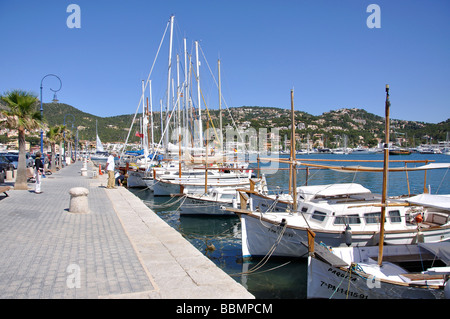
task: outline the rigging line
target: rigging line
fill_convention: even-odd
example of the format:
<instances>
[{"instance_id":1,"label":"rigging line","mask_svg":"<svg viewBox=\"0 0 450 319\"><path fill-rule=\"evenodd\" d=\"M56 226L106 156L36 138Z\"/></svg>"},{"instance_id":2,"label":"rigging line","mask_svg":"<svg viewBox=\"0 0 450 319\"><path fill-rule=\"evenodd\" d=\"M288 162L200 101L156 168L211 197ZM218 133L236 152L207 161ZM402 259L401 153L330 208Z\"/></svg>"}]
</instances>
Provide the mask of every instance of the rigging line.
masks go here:
<instances>
[{"instance_id":1,"label":"rigging line","mask_svg":"<svg viewBox=\"0 0 450 319\"><path fill-rule=\"evenodd\" d=\"M212 71L206 58L202 49L201 45L199 43L200 50L204 58L210 72L214 82L215 83L217 88L219 87L217 82ZM223 101L226 107L230 117L234 126L235 127L237 128L237 125L229 109L224 97L222 94L221 98ZM243 144L244 142L244 141L238 130L237 130L237 134L240 139Z\"/></svg>"},{"instance_id":2,"label":"rigging line","mask_svg":"<svg viewBox=\"0 0 450 319\"><path fill-rule=\"evenodd\" d=\"M163 133L162 132L161 138L157 146L157 150L159 148L161 144L165 134L168 129L169 125L166 125L166 126ZM169 118L173 118L173 114L176 109L176 107L173 107L172 111ZM153 161L156 155L156 153L155 151L151 160L152 161ZM178 103L180 96L178 96L176 103ZM146 169L148 170L147 171L151 168L150 167Z\"/></svg>"},{"instance_id":3,"label":"rigging line","mask_svg":"<svg viewBox=\"0 0 450 319\"><path fill-rule=\"evenodd\" d=\"M436 193L437 195L440 188L441 187L444 180L449 170L449 169L448 167L442 179L441 180L441 181L436 191Z\"/></svg>"},{"instance_id":4,"label":"rigging line","mask_svg":"<svg viewBox=\"0 0 450 319\"><path fill-rule=\"evenodd\" d=\"M145 85L144 90L147 88L147 85L151 75L152 74L155 63L158 56L164 39L168 28L170 24L170 19L167 24L161 40L158 49L154 60ZM121 156L122 157L124 153L130 134L132 130L135 119L141 104L141 102L144 103L143 96L141 95L135 114L132 121L131 126L128 132L126 140L122 149Z\"/></svg>"},{"instance_id":5,"label":"rigging line","mask_svg":"<svg viewBox=\"0 0 450 319\"><path fill-rule=\"evenodd\" d=\"M215 135L215 138L217 141L218 137L217 132L216 130L207 106L206 100L205 100L202 89L200 87L200 91L202 98L204 105L205 103L205 108L207 112L208 116L214 131ZM197 75L194 73L193 73L197 82L198 84L198 75ZM220 139L219 142L220 144Z\"/></svg>"}]
</instances>

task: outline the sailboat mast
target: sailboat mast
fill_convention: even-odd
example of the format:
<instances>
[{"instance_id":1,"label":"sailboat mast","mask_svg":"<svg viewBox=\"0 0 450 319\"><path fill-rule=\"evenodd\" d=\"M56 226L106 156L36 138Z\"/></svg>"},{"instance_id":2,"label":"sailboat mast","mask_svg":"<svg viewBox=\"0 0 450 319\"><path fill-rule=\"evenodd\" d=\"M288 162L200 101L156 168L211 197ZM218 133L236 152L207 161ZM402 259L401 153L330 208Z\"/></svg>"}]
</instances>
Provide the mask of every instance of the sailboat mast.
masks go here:
<instances>
[{"instance_id":1,"label":"sailboat mast","mask_svg":"<svg viewBox=\"0 0 450 319\"><path fill-rule=\"evenodd\" d=\"M171 74L172 58L172 54L173 32L173 26L174 16L170 16L170 28L169 47L168 68L167 89L167 95L166 116L166 127L168 127L169 123L169 116L168 118L170 107L170 100L171 102L170 93ZM169 131L168 128L166 134L165 138L165 142L166 154L167 152L169 137Z\"/></svg>"},{"instance_id":2,"label":"sailboat mast","mask_svg":"<svg viewBox=\"0 0 450 319\"><path fill-rule=\"evenodd\" d=\"M142 127L141 134L142 132L143 136L141 139L141 144L144 151L144 155L145 161L146 163L148 156L148 148L147 137L146 139L147 132L148 120L145 113L145 82L146 81L142 80Z\"/></svg>"},{"instance_id":3,"label":"sailboat mast","mask_svg":"<svg viewBox=\"0 0 450 319\"><path fill-rule=\"evenodd\" d=\"M197 95L198 101L199 127L198 126L199 132L199 146L202 147L203 145L202 127L201 108L201 98L200 85L199 60L198 45L198 41L195 41L196 57L196 62L197 82Z\"/></svg>"},{"instance_id":4,"label":"sailboat mast","mask_svg":"<svg viewBox=\"0 0 450 319\"><path fill-rule=\"evenodd\" d=\"M177 101L177 114L178 134L179 136L181 133L181 119L180 100L180 92L181 94L180 87L180 82L179 65L180 63L179 56L178 54L176 55L177 59Z\"/></svg>"},{"instance_id":5,"label":"sailboat mast","mask_svg":"<svg viewBox=\"0 0 450 319\"><path fill-rule=\"evenodd\" d=\"M294 91L292 88L291 93L291 120L292 130L291 135L292 133L291 140L291 149L292 181L292 191L293 205L293 209L294 213L297 209L296 192L296 166L295 162L296 158L295 145L295 122L294 101Z\"/></svg>"},{"instance_id":6,"label":"sailboat mast","mask_svg":"<svg viewBox=\"0 0 450 319\"><path fill-rule=\"evenodd\" d=\"M219 58L218 63L218 77L219 97L219 130L220 134L219 138L221 151L220 153L222 153L223 147L223 135L222 128L223 130L222 123L222 109L221 86L221 70L220 65L221 67L220 60Z\"/></svg>"},{"instance_id":7,"label":"sailboat mast","mask_svg":"<svg viewBox=\"0 0 450 319\"><path fill-rule=\"evenodd\" d=\"M188 89L188 70L189 68L187 60L187 49L186 38L183 39L184 45L184 78L185 80L184 93L184 142L185 150L187 150L188 142Z\"/></svg>"},{"instance_id":8,"label":"sailboat mast","mask_svg":"<svg viewBox=\"0 0 450 319\"><path fill-rule=\"evenodd\" d=\"M161 98L160 101L160 120L161 136L161 140L163 137L164 130L163 113L163 102Z\"/></svg>"},{"instance_id":9,"label":"sailboat mast","mask_svg":"<svg viewBox=\"0 0 450 319\"><path fill-rule=\"evenodd\" d=\"M149 82L149 90L150 108L150 113L151 131L151 138L152 150L152 154L154 151L154 129L153 114L152 97L152 92L151 83L151 79Z\"/></svg>"},{"instance_id":10,"label":"sailboat mast","mask_svg":"<svg viewBox=\"0 0 450 319\"><path fill-rule=\"evenodd\" d=\"M390 111L389 90L389 85L386 85L386 91L385 114L385 139L384 152L383 175L382 204L381 208L380 231L379 247L378 260L378 265L382 265L383 252L384 238L384 224L386 212L387 185L389 165L389 138L390 140L389 131L389 116Z\"/></svg>"}]
</instances>

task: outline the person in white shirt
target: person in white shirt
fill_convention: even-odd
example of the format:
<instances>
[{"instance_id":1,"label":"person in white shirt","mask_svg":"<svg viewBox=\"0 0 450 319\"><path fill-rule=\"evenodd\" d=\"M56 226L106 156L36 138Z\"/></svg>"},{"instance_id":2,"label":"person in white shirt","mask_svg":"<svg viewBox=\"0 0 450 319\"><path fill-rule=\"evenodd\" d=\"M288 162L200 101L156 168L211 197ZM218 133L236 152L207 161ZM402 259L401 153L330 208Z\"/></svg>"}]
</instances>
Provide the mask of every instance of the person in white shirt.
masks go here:
<instances>
[{"instance_id":1,"label":"person in white shirt","mask_svg":"<svg viewBox=\"0 0 450 319\"><path fill-rule=\"evenodd\" d=\"M106 167L106 169L108 173L108 181L107 188L109 189L116 188L115 185L115 175L114 177L115 163L114 159L116 155L115 151L114 153L113 151L109 156L107 160Z\"/></svg>"}]
</instances>

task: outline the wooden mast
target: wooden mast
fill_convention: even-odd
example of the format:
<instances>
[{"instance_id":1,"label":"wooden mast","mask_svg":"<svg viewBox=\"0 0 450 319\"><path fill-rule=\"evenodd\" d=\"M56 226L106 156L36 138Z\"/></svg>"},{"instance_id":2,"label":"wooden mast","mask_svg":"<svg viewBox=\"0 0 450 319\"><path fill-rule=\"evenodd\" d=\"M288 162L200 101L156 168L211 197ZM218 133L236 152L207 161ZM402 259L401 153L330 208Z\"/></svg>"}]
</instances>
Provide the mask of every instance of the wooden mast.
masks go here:
<instances>
[{"instance_id":1,"label":"wooden mast","mask_svg":"<svg viewBox=\"0 0 450 319\"><path fill-rule=\"evenodd\" d=\"M386 85L386 91L385 114L385 138L384 153L383 176L382 201L381 209L380 232L379 246L378 261L378 265L381 266L382 264L383 253L384 237L384 224L386 212L387 183L388 178L389 162L389 115L390 111L389 90L389 85Z\"/></svg>"}]
</instances>

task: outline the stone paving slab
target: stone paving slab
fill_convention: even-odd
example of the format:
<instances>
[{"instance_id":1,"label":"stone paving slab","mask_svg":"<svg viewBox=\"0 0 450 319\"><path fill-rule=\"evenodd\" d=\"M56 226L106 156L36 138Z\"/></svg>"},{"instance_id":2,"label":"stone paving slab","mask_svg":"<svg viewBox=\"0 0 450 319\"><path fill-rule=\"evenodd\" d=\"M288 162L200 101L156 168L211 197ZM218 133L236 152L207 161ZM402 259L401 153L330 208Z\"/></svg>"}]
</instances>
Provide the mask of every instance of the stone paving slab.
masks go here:
<instances>
[{"instance_id":1,"label":"stone paving slab","mask_svg":"<svg viewBox=\"0 0 450 319\"><path fill-rule=\"evenodd\" d=\"M0 196L0 294L0 298L22 299L39 298L59 299L92 298L115 298L119 299L140 298L218 298L254 298L246 289L230 277L162 220L139 199L125 188L106 189L106 175L95 178L80 176L81 162L77 162L44 179L42 183L43 194L34 194L34 184L29 184L30 191L9 191L9 197ZM80 186L89 189L88 199L90 212L86 214L74 214L69 212L70 188ZM96 169L89 164L89 170Z\"/></svg>"}]
</instances>

